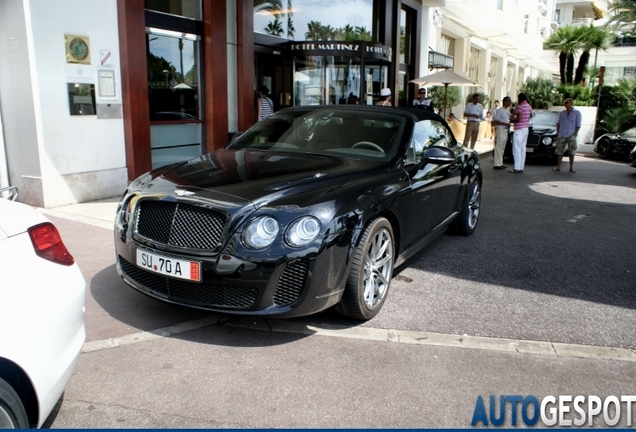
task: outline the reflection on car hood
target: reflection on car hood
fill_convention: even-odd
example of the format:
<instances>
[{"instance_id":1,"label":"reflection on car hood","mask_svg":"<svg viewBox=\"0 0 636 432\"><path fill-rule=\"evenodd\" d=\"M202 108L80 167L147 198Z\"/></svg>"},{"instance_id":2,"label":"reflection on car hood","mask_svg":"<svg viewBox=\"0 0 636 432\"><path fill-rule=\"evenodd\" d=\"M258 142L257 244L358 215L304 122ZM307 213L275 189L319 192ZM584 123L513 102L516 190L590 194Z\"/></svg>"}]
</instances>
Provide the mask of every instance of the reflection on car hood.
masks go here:
<instances>
[{"instance_id":1,"label":"reflection on car hood","mask_svg":"<svg viewBox=\"0 0 636 432\"><path fill-rule=\"evenodd\" d=\"M538 124L540 125L533 125L532 128L534 132L534 133L547 134L555 134L556 132L556 127L552 125L542 125Z\"/></svg>"},{"instance_id":2,"label":"reflection on car hood","mask_svg":"<svg viewBox=\"0 0 636 432\"><path fill-rule=\"evenodd\" d=\"M314 154L301 154L245 150L234 150L224 149L207 154L183 164L167 168L146 187L147 192L178 195L185 194L216 200L229 201L239 205L241 201L250 201L257 207L281 197L327 186L339 186L349 181L367 177L369 172L380 167L386 167L386 163L372 162Z\"/></svg>"}]
</instances>

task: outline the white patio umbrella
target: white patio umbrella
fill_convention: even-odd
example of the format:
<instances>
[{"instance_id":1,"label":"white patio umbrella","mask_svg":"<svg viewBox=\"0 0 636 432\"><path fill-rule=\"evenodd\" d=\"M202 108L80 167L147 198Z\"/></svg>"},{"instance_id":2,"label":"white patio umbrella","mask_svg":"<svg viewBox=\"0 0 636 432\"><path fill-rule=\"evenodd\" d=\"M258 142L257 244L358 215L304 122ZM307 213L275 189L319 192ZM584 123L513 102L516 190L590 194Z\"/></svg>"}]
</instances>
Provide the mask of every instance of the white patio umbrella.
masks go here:
<instances>
[{"instance_id":1,"label":"white patio umbrella","mask_svg":"<svg viewBox=\"0 0 636 432\"><path fill-rule=\"evenodd\" d=\"M192 87L184 83L180 83L172 87L173 90L184 89L192 89Z\"/></svg>"},{"instance_id":2,"label":"white patio umbrella","mask_svg":"<svg viewBox=\"0 0 636 432\"><path fill-rule=\"evenodd\" d=\"M445 70L440 72L435 73L412 80L410 82L421 85L431 85L429 84L437 85L441 84L445 86L444 105L443 115L445 119L445 114L447 102L447 93L449 85L458 86L466 86L481 87L481 86L468 79L461 76L449 70Z\"/></svg>"}]
</instances>

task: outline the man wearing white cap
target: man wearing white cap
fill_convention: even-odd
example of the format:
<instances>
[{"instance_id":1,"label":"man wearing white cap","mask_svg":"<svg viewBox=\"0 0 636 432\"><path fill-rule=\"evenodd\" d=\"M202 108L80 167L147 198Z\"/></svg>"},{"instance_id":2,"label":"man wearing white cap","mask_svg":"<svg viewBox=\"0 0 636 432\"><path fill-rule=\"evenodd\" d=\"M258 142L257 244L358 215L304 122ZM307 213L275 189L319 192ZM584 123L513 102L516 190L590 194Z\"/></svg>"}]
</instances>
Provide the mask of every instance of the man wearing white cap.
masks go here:
<instances>
[{"instance_id":1,"label":"man wearing white cap","mask_svg":"<svg viewBox=\"0 0 636 432\"><path fill-rule=\"evenodd\" d=\"M380 94L380 98L376 105L385 106L392 106L391 99L391 90L388 88L382 88Z\"/></svg>"}]
</instances>

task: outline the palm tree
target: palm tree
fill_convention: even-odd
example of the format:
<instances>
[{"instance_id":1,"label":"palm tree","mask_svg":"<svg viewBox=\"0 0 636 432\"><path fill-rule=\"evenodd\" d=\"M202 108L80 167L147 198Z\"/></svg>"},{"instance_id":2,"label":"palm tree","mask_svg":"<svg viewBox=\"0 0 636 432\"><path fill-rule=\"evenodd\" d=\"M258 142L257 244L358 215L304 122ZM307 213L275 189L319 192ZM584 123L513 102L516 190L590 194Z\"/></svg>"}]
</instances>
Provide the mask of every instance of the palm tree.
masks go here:
<instances>
[{"instance_id":1,"label":"palm tree","mask_svg":"<svg viewBox=\"0 0 636 432\"><path fill-rule=\"evenodd\" d=\"M284 33L284 29L282 28L282 24L278 17L279 16L275 16L275 20L274 21L270 21L264 29L266 33L270 35L279 37Z\"/></svg>"},{"instance_id":2,"label":"palm tree","mask_svg":"<svg viewBox=\"0 0 636 432\"><path fill-rule=\"evenodd\" d=\"M322 26L319 22L311 20L307 25L309 30L305 33L305 38L308 40L320 40L320 38L322 30Z\"/></svg>"},{"instance_id":3,"label":"palm tree","mask_svg":"<svg viewBox=\"0 0 636 432\"><path fill-rule=\"evenodd\" d=\"M636 0L616 0L609 6L609 10L615 14L610 17L608 24L613 28L623 30L627 32L636 33Z\"/></svg>"},{"instance_id":4,"label":"palm tree","mask_svg":"<svg viewBox=\"0 0 636 432\"><path fill-rule=\"evenodd\" d=\"M287 35L288 39L294 39L295 29L294 25L293 24L293 17L292 0L288 0L287 3Z\"/></svg>"},{"instance_id":5,"label":"palm tree","mask_svg":"<svg viewBox=\"0 0 636 432\"><path fill-rule=\"evenodd\" d=\"M254 12L260 12L264 11L271 12L277 12L282 9L282 5L281 0L254 0Z\"/></svg>"},{"instance_id":6,"label":"palm tree","mask_svg":"<svg viewBox=\"0 0 636 432\"><path fill-rule=\"evenodd\" d=\"M351 41L352 41L357 39L355 29L351 25L347 24L346 26L342 28L338 28L336 32L337 38L338 40Z\"/></svg>"},{"instance_id":7,"label":"palm tree","mask_svg":"<svg viewBox=\"0 0 636 432\"><path fill-rule=\"evenodd\" d=\"M332 25L328 25L326 26L322 26L321 38L319 39L324 40L334 40L335 38L337 29L336 29L330 26Z\"/></svg>"},{"instance_id":8,"label":"palm tree","mask_svg":"<svg viewBox=\"0 0 636 432\"><path fill-rule=\"evenodd\" d=\"M545 42L545 46L549 49L559 52L559 67L561 80L561 84L572 84L573 80L574 64L574 56L581 45L579 32L577 32L577 28L569 25L557 29Z\"/></svg>"},{"instance_id":9,"label":"palm tree","mask_svg":"<svg viewBox=\"0 0 636 432\"><path fill-rule=\"evenodd\" d=\"M371 32L369 32L363 25L362 27L356 26L355 30L357 35L358 40L365 41L371 41L372 37Z\"/></svg>"},{"instance_id":10,"label":"palm tree","mask_svg":"<svg viewBox=\"0 0 636 432\"><path fill-rule=\"evenodd\" d=\"M586 68L588 64L591 50L596 49L595 55L594 68L596 68L598 53L599 50L608 50L610 43L614 36L612 32L603 28L591 25L588 27L583 26L576 29L576 33L581 44L582 52L579 58L579 61L574 80L574 84L579 84L582 82Z\"/></svg>"}]
</instances>

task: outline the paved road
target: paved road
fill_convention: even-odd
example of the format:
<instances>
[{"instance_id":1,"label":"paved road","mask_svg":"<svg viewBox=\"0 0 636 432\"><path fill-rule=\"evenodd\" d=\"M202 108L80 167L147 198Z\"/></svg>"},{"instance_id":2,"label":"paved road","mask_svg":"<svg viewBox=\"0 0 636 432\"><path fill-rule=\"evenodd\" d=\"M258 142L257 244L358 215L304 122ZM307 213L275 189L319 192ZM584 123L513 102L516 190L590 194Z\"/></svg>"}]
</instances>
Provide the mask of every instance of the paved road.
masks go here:
<instances>
[{"instance_id":1,"label":"paved road","mask_svg":"<svg viewBox=\"0 0 636 432\"><path fill-rule=\"evenodd\" d=\"M129 289L115 273L112 231L52 216L89 282L86 318L88 344L56 414L48 421L54 427L469 427L477 396L509 394L535 395L582 394L615 395L634 394L636 334L636 228L636 170L621 163L580 156L575 174L551 171L548 165L528 165L521 175L490 169L492 162L488 156L483 161L485 177L481 220L473 237L444 236L399 268L383 311L374 319L362 324L341 318L329 312L286 321L239 320L161 303ZM585 350L580 344L610 347L606 350Z\"/></svg>"}]
</instances>

